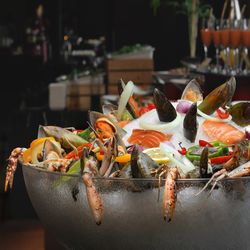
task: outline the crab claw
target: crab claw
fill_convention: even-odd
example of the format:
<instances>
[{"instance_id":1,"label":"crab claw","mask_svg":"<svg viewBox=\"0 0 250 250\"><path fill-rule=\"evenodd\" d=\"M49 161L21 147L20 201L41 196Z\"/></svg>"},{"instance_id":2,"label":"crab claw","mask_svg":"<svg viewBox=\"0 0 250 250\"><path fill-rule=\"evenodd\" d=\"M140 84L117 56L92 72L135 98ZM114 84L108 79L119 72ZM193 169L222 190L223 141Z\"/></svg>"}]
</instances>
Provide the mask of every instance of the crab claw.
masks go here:
<instances>
[{"instance_id":1,"label":"crab claw","mask_svg":"<svg viewBox=\"0 0 250 250\"><path fill-rule=\"evenodd\" d=\"M6 170L5 187L5 191L6 193L8 189L8 185L11 189L13 185L13 183L14 175L17 167L18 159L21 155L22 157L23 152L25 149L26 148L22 148L18 147L13 150L12 151L8 159L8 165Z\"/></svg>"},{"instance_id":2,"label":"crab claw","mask_svg":"<svg viewBox=\"0 0 250 250\"><path fill-rule=\"evenodd\" d=\"M86 188L86 193L88 201L89 206L93 215L95 221L97 225L100 225L102 220L103 214L103 202L100 194L95 186L92 178L94 174L95 174L97 170L96 168L95 161L89 156L87 148L84 148L81 160L81 164L82 178L84 184Z\"/></svg>"},{"instance_id":3,"label":"crab claw","mask_svg":"<svg viewBox=\"0 0 250 250\"><path fill-rule=\"evenodd\" d=\"M179 173L176 167L174 168L172 168L168 171L167 176L165 183L165 187L163 199L163 218L166 222L166 219L169 223L172 220L174 213L177 195L176 194L176 181L179 175Z\"/></svg>"}]
</instances>

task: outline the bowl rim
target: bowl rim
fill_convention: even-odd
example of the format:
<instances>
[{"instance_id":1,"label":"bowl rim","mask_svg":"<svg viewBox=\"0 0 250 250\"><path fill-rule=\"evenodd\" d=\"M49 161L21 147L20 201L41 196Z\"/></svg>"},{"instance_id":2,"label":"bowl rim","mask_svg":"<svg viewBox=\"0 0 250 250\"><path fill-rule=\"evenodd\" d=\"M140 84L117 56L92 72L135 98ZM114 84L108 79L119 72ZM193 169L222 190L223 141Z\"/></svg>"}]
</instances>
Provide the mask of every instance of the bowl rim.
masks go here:
<instances>
[{"instance_id":1,"label":"bowl rim","mask_svg":"<svg viewBox=\"0 0 250 250\"><path fill-rule=\"evenodd\" d=\"M67 177L79 178L82 176L79 174L69 174L61 172L55 172L49 171L45 169L42 169L33 165L22 164L22 167L31 169L33 171L45 173L58 176ZM157 181L158 183L158 179L156 178L118 178L112 177L108 178L100 177L93 177L92 179L96 180L115 181L126 181L130 180L138 182L144 182L148 181L149 182L153 182ZM193 183L205 183L209 181L211 179L209 178L186 178L184 179L177 179L176 182L179 183L184 183L188 184ZM229 181L250 180L250 176L244 176L246 177L241 177L227 178L220 180L220 182ZM162 177L161 181L167 180L163 178Z\"/></svg>"}]
</instances>

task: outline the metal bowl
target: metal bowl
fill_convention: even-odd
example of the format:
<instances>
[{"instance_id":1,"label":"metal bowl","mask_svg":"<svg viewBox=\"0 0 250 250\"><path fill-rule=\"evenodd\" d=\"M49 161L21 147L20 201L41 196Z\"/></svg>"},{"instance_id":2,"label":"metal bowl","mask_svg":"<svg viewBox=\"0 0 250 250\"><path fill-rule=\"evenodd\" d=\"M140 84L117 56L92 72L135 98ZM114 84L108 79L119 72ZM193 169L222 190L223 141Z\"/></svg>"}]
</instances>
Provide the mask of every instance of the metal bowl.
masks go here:
<instances>
[{"instance_id":1,"label":"metal bowl","mask_svg":"<svg viewBox=\"0 0 250 250\"><path fill-rule=\"evenodd\" d=\"M27 190L32 203L40 219L46 228L57 237L60 242L68 249L183 249L250 249L250 240L249 236L250 226L250 177L221 181L219 187L213 191L209 198L207 191L198 196L194 196L204 185L207 180L202 179L177 181L177 203L173 220L169 223L164 221L162 215L162 205L163 185L160 189L160 200L157 202L158 190L156 180L132 179L133 183L143 190L139 192L133 192L129 187L127 179L94 179L95 184L102 197L104 204L104 214L102 223L99 227L95 223L87 201L85 187L81 180L80 176L43 171L33 167L23 166L23 172Z\"/></svg>"}]
</instances>

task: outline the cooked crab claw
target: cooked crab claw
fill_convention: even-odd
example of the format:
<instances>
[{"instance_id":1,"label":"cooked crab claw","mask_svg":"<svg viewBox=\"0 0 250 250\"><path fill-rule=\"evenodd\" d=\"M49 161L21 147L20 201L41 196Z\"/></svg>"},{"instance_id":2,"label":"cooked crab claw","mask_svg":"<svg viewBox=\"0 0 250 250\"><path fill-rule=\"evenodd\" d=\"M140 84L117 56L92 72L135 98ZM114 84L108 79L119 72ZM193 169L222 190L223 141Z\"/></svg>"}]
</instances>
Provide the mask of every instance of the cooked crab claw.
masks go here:
<instances>
[{"instance_id":1,"label":"cooked crab claw","mask_svg":"<svg viewBox=\"0 0 250 250\"><path fill-rule=\"evenodd\" d=\"M89 153L87 148L84 148L83 151L81 159L81 163L82 179L84 184L86 188L86 193L88 201L89 206L92 212L94 218L97 225L100 225L102 220L103 214L103 202L101 196L97 190L92 179L93 175L96 173L97 169L95 163L95 161L89 157Z\"/></svg>"},{"instance_id":2,"label":"cooked crab claw","mask_svg":"<svg viewBox=\"0 0 250 250\"><path fill-rule=\"evenodd\" d=\"M216 111L219 107L222 107L228 104L231 100L234 94L236 87L236 81L234 77L231 77L227 82L223 84L216 88L206 96L202 103L198 106L198 109L205 113L209 115Z\"/></svg>"},{"instance_id":3,"label":"cooked crab claw","mask_svg":"<svg viewBox=\"0 0 250 250\"><path fill-rule=\"evenodd\" d=\"M163 213L163 218L164 220L169 222L172 220L174 213L177 195L176 192L176 181L179 176L179 173L176 167L172 168L171 167L167 174L167 178L166 178L164 191L163 200L163 205L162 209Z\"/></svg>"},{"instance_id":4,"label":"cooked crab claw","mask_svg":"<svg viewBox=\"0 0 250 250\"><path fill-rule=\"evenodd\" d=\"M18 147L13 150L12 151L8 159L8 165L6 170L5 187L5 191L6 193L8 189L8 185L11 189L12 188L14 176L17 166L19 157L21 157L23 153L23 152L27 149Z\"/></svg>"},{"instance_id":5,"label":"cooked crab claw","mask_svg":"<svg viewBox=\"0 0 250 250\"><path fill-rule=\"evenodd\" d=\"M154 89L153 96L154 100L154 104L155 104L158 116L160 121L165 122L169 122L173 121L176 117L177 115L176 111L174 107L171 103L167 98L163 92L158 89Z\"/></svg>"}]
</instances>

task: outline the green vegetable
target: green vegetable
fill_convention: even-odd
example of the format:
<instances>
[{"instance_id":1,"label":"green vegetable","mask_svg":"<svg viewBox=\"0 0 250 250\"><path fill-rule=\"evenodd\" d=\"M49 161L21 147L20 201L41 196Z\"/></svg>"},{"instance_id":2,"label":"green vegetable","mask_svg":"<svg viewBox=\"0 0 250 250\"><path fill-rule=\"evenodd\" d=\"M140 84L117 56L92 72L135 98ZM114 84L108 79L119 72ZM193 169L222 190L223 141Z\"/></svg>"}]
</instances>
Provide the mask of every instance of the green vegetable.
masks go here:
<instances>
[{"instance_id":1,"label":"green vegetable","mask_svg":"<svg viewBox=\"0 0 250 250\"><path fill-rule=\"evenodd\" d=\"M79 136L84 139L88 141L89 141L90 136L91 132L92 131L88 128L82 131L83 132L78 133L78 137Z\"/></svg>"},{"instance_id":2,"label":"green vegetable","mask_svg":"<svg viewBox=\"0 0 250 250\"><path fill-rule=\"evenodd\" d=\"M125 110L122 115L121 120L124 121L132 121L133 119L132 115L126 110Z\"/></svg>"},{"instance_id":3,"label":"green vegetable","mask_svg":"<svg viewBox=\"0 0 250 250\"><path fill-rule=\"evenodd\" d=\"M144 46L140 44L136 44L134 45L126 46L126 45L121 48L115 52L112 53L112 55L118 55L130 53L140 51L142 49L143 49Z\"/></svg>"},{"instance_id":4,"label":"green vegetable","mask_svg":"<svg viewBox=\"0 0 250 250\"><path fill-rule=\"evenodd\" d=\"M208 158L212 158L220 156L225 155L228 153L228 146L224 143L220 141L215 141L210 143L213 147L208 147ZM200 161L201 154L204 148L198 145L196 145L191 147L187 150L186 157L191 161Z\"/></svg>"},{"instance_id":5,"label":"green vegetable","mask_svg":"<svg viewBox=\"0 0 250 250\"><path fill-rule=\"evenodd\" d=\"M70 168L67 173L68 174L80 174L81 169L80 162L80 158L79 160L75 161ZM54 187L58 187L64 184L72 178L72 177L63 176L61 177L54 183Z\"/></svg>"}]
</instances>

